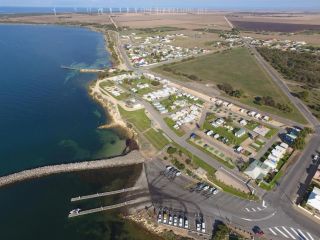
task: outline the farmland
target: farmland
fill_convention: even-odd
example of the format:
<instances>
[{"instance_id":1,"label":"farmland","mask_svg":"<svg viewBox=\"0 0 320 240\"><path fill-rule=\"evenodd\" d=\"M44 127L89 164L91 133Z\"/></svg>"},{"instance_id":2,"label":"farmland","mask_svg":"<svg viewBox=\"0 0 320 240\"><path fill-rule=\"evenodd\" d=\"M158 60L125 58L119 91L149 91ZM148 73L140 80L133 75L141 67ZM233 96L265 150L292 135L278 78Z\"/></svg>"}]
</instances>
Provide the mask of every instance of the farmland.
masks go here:
<instances>
[{"instance_id":1,"label":"farmland","mask_svg":"<svg viewBox=\"0 0 320 240\"><path fill-rule=\"evenodd\" d=\"M288 99L272 81L269 77L258 65L253 57L247 49L243 48L235 48L237 49L229 50L200 57L187 61L172 64L155 68L154 71L182 81L191 80L200 81L205 83L224 84L226 83L230 85L235 89L240 89L244 95L236 99L241 102L248 105L259 108L264 111L268 112L292 119L301 122L305 120ZM255 104L255 97L266 97L269 96L276 102L280 104L288 104L292 111L290 112L284 112L276 108L263 105L259 105Z\"/></svg>"}]
</instances>

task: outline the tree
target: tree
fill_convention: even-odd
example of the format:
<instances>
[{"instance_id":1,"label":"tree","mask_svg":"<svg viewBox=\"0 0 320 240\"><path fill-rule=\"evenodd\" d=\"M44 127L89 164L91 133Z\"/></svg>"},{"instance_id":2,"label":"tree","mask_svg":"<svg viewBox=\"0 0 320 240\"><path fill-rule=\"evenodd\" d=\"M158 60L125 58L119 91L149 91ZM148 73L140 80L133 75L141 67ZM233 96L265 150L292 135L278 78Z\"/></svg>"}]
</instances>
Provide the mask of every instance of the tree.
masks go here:
<instances>
[{"instance_id":1,"label":"tree","mask_svg":"<svg viewBox=\"0 0 320 240\"><path fill-rule=\"evenodd\" d=\"M221 90L230 95L231 95L234 90L232 86L230 84L226 83L221 83L223 84L218 84L217 87Z\"/></svg>"},{"instance_id":2,"label":"tree","mask_svg":"<svg viewBox=\"0 0 320 240\"><path fill-rule=\"evenodd\" d=\"M172 154L176 153L177 149L173 147L169 146L171 147L168 147L167 152L168 154Z\"/></svg>"},{"instance_id":3,"label":"tree","mask_svg":"<svg viewBox=\"0 0 320 240\"><path fill-rule=\"evenodd\" d=\"M225 240L229 239L229 234L230 232L228 228L224 223L220 223L217 227L217 229L213 235L212 240Z\"/></svg>"},{"instance_id":4,"label":"tree","mask_svg":"<svg viewBox=\"0 0 320 240\"><path fill-rule=\"evenodd\" d=\"M304 137L300 136L298 137L297 137L292 145L293 148L297 150L302 150L305 146L305 141Z\"/></svg>"}]
</instances>

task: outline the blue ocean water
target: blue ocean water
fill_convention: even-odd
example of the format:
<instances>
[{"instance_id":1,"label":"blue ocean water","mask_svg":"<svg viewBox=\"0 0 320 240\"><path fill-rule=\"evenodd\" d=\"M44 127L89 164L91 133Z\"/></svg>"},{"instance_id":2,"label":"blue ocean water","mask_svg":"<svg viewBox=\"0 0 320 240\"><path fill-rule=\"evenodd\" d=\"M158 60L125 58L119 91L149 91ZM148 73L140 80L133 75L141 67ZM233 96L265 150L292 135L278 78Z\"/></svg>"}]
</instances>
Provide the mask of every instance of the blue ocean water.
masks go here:
<instances>
[{"instance_id":1,"label":"blue ocean water","mask_svg":"<svg viewBox=\"0 0 320 240\"><path fill-rule=\"evenodd\" d=\"M87 84L97 76L90 74L79 74L62 69L60 65L72 65L90 67L105 67L109 65L109 57L105 49L103 35L81 28L55 26L15 25L0 25L0 176L20 170L39 166L97 158L119 154L126 144L113 130L97 130L97 127L107 121L103 109L87 95ZM108 212L71 219L67 217L70 210L76 208L87 209L113 203L119 199L109 197L75 204L70 202L71 197L122 188L134 184L135 178L141 170L141 166L128 168L88 171L78 173L62 174L32 180L5 187L0 189L0 240L85 240L130 239L134 240L147 239L158 239L129 222L122 220L116 212Z\"/></svg>"},{"instance_id":2,"label":"blue ocean water","mask_svg":"<svg viewBox=\"0 0 320 240\"><path fill-rule=\"evenodd\" d=\"M93 102L87 92L87 84L96 76L91 74L80 74L60 68L63 65L73 65L87 67L104 67L109 65L109 58L104 46L104 40L101 34L81 28L54 26L16 25L0 25L0 137L1 141L0 148L0 175L32 167L108 156L120 153L125 143L111 130L97 130L97 127L107 121L103 110L100 106Z\"/></svg>"}]
</instances>

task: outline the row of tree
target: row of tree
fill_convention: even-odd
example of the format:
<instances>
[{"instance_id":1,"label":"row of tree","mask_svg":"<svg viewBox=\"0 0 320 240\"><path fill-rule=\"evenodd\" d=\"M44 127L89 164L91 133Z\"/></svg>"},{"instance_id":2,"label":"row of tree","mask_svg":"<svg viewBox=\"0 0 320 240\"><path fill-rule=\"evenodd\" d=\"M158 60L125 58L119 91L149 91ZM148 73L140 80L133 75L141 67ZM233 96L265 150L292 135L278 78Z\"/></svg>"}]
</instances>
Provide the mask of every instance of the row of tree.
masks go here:
<instances>
[{"instance_id":1,"label":"row of tree","mask_svg":"<svg viewBox=\"0 0 320 240\"><path fill-rule=\"evenodd\" d=\"M265 105L271 107L276 108L282 111L283 112L289 113L292 112L292 108L289 105L285 104L278 103L270 96L264 96L262 97L256 97L254 101L255 104L260 105Z\"/></svg>"},{"instance_id":2,"label":"row of tree","mask_svg":"<svg viewBox=\"0 0 320 240\"><path fill-rule=\"evenodd\" d=\"M217 87L222 91L223 91L230 96L236 97L238 98L242 97L244 93L243 92L241 89L235 89L228 83L221 83L223 84L218 84Z\"/></svg>"}]
</instances>

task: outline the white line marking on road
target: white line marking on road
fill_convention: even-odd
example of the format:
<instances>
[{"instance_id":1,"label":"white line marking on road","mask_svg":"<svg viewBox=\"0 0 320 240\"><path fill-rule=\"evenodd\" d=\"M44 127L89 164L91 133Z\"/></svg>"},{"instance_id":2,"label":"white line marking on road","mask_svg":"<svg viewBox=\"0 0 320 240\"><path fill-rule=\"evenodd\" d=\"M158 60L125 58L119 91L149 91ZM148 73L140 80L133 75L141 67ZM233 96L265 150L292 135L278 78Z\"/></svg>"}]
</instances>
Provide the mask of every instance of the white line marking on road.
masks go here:
<instances>
[{"instance_id":1,"label":"white line marking on road","mask_svg":"<svg viewBox=\"0 0 320 240\"><path fill-rule=\"evenodd\" d=\"M288 236L277 227L273 227L286 238L290 238Z\"/></svg>"},{"instance_id":2,"label":"white line marking on road","mask_svg":"<svg viewBox=\"0 0 320 240\"><path fill-rule=\"evenodd\" d=\"M246 209L245 207L246 211L250 212L250 211L247 207Z\"/></svg>"},{"instance_id":3,"label":"white line marking on road","mask_svg":"<svg viewBox=\"0 0 320 240\"><path fill-rule=\"evenodd\" d=\"M255 222L261 221L269 219L275 215L276 213L276 211L274 212L268 216L267 216L263 218L257 219L253 219L243 218L237 217L239 218L246 221Z\"/></svg>"},{"instance_id":4,"label":"white line marking on road","mask_svg":"<svg viewBox=\"0 0 320 240\"><path fill-rule=\"evenodd\" d=\"M260 212L262 209L258 207L257 208Z\"/></svg>"},{"instance_id":5,"label":"white line marking on road","mask_svg":"<svg viewBox=\"0 0 320 240\"><path fill-rule=\"evenodd\" d=\"M256 212L256 209L252 208L252 211Z\"/></svg>"},{"instance_id":6,"label":"white line marking on road","mask_svg":"<svg viewBox=\"0 0 320 240\"><path fill-rule=\"evenodd\" d=\"M277 234L276 232L271 229L273 228L269 228L269 229L274 235L278 235Z\"/></svg>"},{"instance_id":7,"label":"white line marking on road","mask_svg":"<svg viewBox=\"0 0 320 240\"><path fill-rule=\"evenodd\" d=\"M298 236L299 236L299 235L295 229L291 227L290 229Z\"/></svg>"},{"instance_id":8,"label":"white line marking on road","mask_svg":"<svg viewBox=\"0 0 320 240\"><path fill-rule=\"evenodd\" d=\"M265 209L266 208L265 201L263 199L262 205Z\"/></svg>"},{"instance_id":9,"label":"white line marking on road","mask_svg":"<svg viewBox=\"0 0 320 240\"><path fill-rule=\"evenodd\" d=\"M283 226L282 225L282 229L287 232L290 237L294 239L297 239Z\"/></svg>"},{"instance_id":10,"label":"white line marking on road","mask_svg":"<svg viewBox=\"0 0 320 240\"><path fill-rule=\"evenodd\" d=\"M314 239L310 233L308 231L307 233L311 240L315 240Z\"/></svg>"},{"instance_id":11,"label":"white line marking on road","mask_svg":"<svg viewBox=\"0 0 320 240\"><path fill-rule=\"evenodd\" d=\"M308 240L308 239L303 233L300 229L297 229L297 231L301 234L304 239Z\"/></svg>"}]
</instances>

